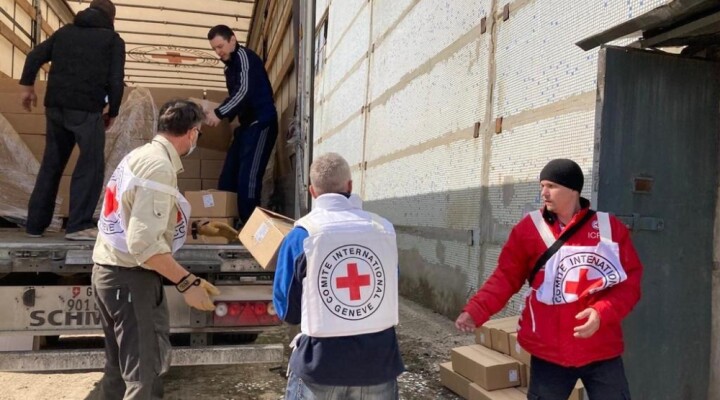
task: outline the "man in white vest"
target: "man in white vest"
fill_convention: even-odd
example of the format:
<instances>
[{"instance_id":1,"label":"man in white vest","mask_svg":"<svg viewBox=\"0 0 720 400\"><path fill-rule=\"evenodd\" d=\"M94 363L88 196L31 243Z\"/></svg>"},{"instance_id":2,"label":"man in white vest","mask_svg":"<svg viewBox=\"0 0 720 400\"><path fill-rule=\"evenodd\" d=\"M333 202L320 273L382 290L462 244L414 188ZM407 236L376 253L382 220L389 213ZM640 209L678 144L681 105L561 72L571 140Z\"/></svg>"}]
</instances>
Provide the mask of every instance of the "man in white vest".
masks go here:
<instances>
[{"instance_id":1,"label":"man in white vest","mask_svg":"<svg viewBox=\"0 0 720 400\"><path fill-rule=\"evenodd\" d=\"M606 213L592 211L588 200L580 196L584 181L582 170L573 160L556 159L549 162L540 173L541 196L544 206L524 217L513 229L499 257L497 269L468 303L456 321L457 328L470 333L501 310L513 294L519 291L526 281L531 284L519 324L518 342L531 356L528 399L567 399L580 378L591 400L628 400L630 395L621 357L624 349L621 322L639 301L642 267L626 227L616 218Z\"/></svg>"},{"instance_id":2,"label":"man in white vest","mask_svg":"<svg viewBox=\"0 0 720 400\"><path fill-rule=\"evenodd\" d=\"M395 233L391 223L372 213L363 211L360 198L353 194L349 164L338 154L327 153L314 160L310 173L310 192L314 200L313 211L296 222L295 227L284 240L279 252L274 284L274 304L280 318L292 324L301 324L301 333L293 339L289 368L289 377L285 399L398 399L397 376L404 371L394 326L398 323L398 258Z\"/></svg>"},{"instance_id":3,"label":"man in white vest","mask_svg":"<svg viewBox=\"0 0 720 400\"><path fill-rule=\"evenodd\" d=\"M177 174L184 171L180 157L190 154L196 146L204 116L202 109L194 103L186 100L172 100L159 110L158 133L151 142L130 152L120 163L105 188L104 201L98 225L99 233L93 253L92 285L105 336L106 366L100 386L103 399L159 399L163 397L162 375L168 371L170 363L169 323L167 302L163 292L163 278L175 284L189 306L209 312L215 308L210 296L220 294L214 286L190 273L173 258L173 253L183 245L188 229L189 205L177 189Z\"/></svg>"}]
</instances>

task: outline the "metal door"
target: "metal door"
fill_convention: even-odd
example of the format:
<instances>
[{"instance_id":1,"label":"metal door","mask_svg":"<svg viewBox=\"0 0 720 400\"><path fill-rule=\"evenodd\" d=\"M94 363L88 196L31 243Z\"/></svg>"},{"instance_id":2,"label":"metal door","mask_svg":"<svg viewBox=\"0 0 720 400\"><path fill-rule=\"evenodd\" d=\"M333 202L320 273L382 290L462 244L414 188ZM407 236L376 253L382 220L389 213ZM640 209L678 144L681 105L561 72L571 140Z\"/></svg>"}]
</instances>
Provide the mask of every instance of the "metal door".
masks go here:
<instances>
[{"instance_id":1,"label":"metal door","mask_svg":"<svg viewBox=\"0 0 720 400\"><path fill-rule=\"evenodd\" d=\"M598 103L596 126L595 186L593 196L598 209L616 214L632 227L632 238L644 265L641 302L624 322L626 349L624 358L633 399L650 400L705 399L707 395L711 328L711 282L713 235L716 201L718 151L718 135L720 131L720 65L708 61L633 49L608 47L601 50L598 83Z\"/></svg>"}]
</instances>

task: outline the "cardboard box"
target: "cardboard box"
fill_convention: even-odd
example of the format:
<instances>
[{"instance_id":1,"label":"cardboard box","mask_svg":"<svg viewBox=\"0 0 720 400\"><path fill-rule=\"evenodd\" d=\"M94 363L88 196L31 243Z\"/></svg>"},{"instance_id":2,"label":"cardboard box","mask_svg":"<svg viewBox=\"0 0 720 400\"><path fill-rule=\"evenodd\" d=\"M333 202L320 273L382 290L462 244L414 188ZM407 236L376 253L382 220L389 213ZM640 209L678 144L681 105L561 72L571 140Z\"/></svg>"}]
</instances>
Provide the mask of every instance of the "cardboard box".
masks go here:
<instances>
[{"instance_id":1,"label":"cardboard box","mask_svg":"<svg viewBox=\"0 0 720 400\"><path fill-rule=\"evenodd\" d=\"M46 145L46 139L44 135L21 134L20 136L23 141L28 147L39 162L42 162L44 152ZM63 172L63 175L70 176L73 172L79 156L79 147L76 145L73 150L66 166Z\"/></svg>"},{"instance_id":2,"label":"cardboard box","mask_svg":"<svg viewBox=\"0 0 720 400\"><path fill-rule=\"evenodd\" d=\"M226 151L222 151L214 149L204 148L200 148L200 158L204 160L225 160L227 153Z\"/></svg>"},{"instance_id":3,"label":"cardboard box","mask_svg":"<svg viewBox=\"0 0 720 400\"><path fill-rule=\"evenodd\" d=\"M71 176L62 176L59 187L57 196L62 200L61 206L57 207L55 213L58 215L67 217L69 214L69 206L70 198L69 194L70 192ZM103 186L103 191L105 189Z\"/></svg>"},{"instance_id":4,"label":"cardboard box","mask_svg":"<svg viewBox=\"0 0 720 400\"><path fill-rule=\"evenodd\" d=\"M189 179L179 178L177 181L178 190L182 193L189 191L198 191L202 190L202 183L201 179Z\"/></svg>"},{"instance_id":5,"label":"cardboard box","mask_svg":"<svg viewBox=\"0 0 720 400\"><path fill-rule=\"evenodd\" d=\"M223 160L205 160L201 160L200 174L200 178L214 180L218 180L220 176L224 162Z\"/></svg>"},{"instance_id":6,"label":"cardboard box","mask_svg":"<svg viewBox=\"0 0 720 400\"><path fill-rule=\"evenodd\" d=\"M237 194L230 192L219 191L213 190L204 190L200 191L188 191L183 194L192 207L191 218L200 217L238 217L237 202Z\"/></svg>"},{"instance_id":7,"label":"cardboard box","mask_svg":"<svg viewBox=\"0 0 720 400\"><path fill-rule=\"evenodd\" d=\"M232 128L227 120L223 119L220 124L214 127L207 125L203 125L202 130L203 134L197 142L200 147L224 152L229 148L232 136ZM215 92L206 92L206 99L200 99L199 96L189 96L191 100L202 106L203 110L215 110L220 104L229 94L217 91Z\"/></svg>"},{"instance_id":8,"label":"cardboard box","mask_svg":"<svg viewBox=\"0 0 720 400\"><path fill-rule=\"evenodd\" d=\"M492 348L492 340L491 329L494 327L508 327L517 326L519 318L519 316L500 318L488 321L480 327L476 329L475 334L475 342L484 346L488 348Z\"/></svg>"},{"instance_id":9,"label":"cardboard box","mask_svg":"<svg viewBox=\"0 0 720 400\"><path fill-rule=\"evenodd\" d=\"M182 159L183 172L177 175L179 179L201 179L201 160L197 159Z\"/></svg>"},{"instance_id":10,"label":"cardboard box","mask_svg":"<svg viewBox=\"0 0 720 400\"><path fill-rule=\"evenodd\" d=\"M523 349L517 341L517 333L512 333L508 335L510 351L510 356L524 364L529 366L530 364L531 356L528 352Z\"/></svg>"},{"instance_id":11,"label":"cardboard box","mask_svg":"<svg viewBox=\"0 0 720 400\"><path fill-rule=\"evenodd\" d=\"M571 394L568 399L569 400L584 400L585 398L585 393L584 386L581 380L578 380Z\"/></svg>"},{"instance_id":12,"label":"cardboard box","mask_svg":"<svg viewBox=\"0 0 720 400\"><path fill-rule=\"evenodd\" d=\"M44 135L46 131L46 120L44 115L27 113L14 113L4 112L3 115L18 133L25 134Z\"/></svg>"},{"instance_id":13,"label":"cardboard box","mask_svg":"<svg viewBox=\"0 0 720 400\"><path fill-rule=\"evenodd\" d=\"M453 371L451 362L447 362L439 365L440 369L440 375L441 383L446 387L463 398L464 399L468 399L469 395L469 386L472 382Z\"/></svg>"},{"instance_id":14,"label":"cardboard box","mask_svg":"<svg viewBox=\"0 0 720 400\"><path fill-rule=\"evenodd\" d=\"M213 190L218 189L218 180L216 179L202 179L201 182L201 189L204 190Z\"/></svg>"},{"instance_id":15,"label":"cardboard box","mask_svg":"<svg viewBox=\"0 0 720 400\"><path fill-rule=\"evenodd\" d=\"M469 385L469 400L527 400L527 395L524 393L514 388L489 391L474 383Z\"/></svg>"},{"instance_id":16,"label":"cardboard box","mask_svg":"<svg viewBox=\"0 0 720 400\"><path fill-rule=\"evenodd\" d=\"M292 219L257 206L241 231L239 236L242 243L256 260L263 269L274 270L277 259L277 253L284 238L293 228L294 222Z\"/></svg>"},{"instance_id":17,"label":"cardboard box","mask_svg":"<svg viewBox=\"0 0 720 400\"><path fill-rule=\"evenodd\" d=\"M523 387L528 387L529 385L529 368L528 366L524 364L520 364L520 386Z\"/></svg>"},{"instance_id":18,"label":"cardboard box","mask_svg":"<svg viewBox=\"0 0 720 400\"><path fill-rule=\"evenodd\" d=\"M490 327L486 323L485 325L478 327L475 332L475 343L483 346L488 348L492 348L492 344Z\"/></svg>"},{"instance_id":19,"label":"cardboard box","mask_svg":"<svg viewBox=\"0 0 720 400\"><path fill-rule=\"evenodd\" d=\"M508 335L517 332L517 321L507 321L490 327L491 341L493 349L507 355L510 355L510 344Z\"/></svg>"},{"instance_id":20,"label":"cardboard box","mask_svg":"<svg viewBox=\"0 0 720 400\"><path fill-rule=\"evenodd\" d=\"M193 238L191 234L189 234L186 239L185 244L228 244L229 242L227 238L221 237L211 237L200 235L197 236L197 238ZM234 218L191 218L190 221L192 227L192 223L200 220L207 221L216 221L225 223L233 227L234 222Z\"/></svg>"},{"instance_id":21,"label":"cardboard box","mask_svg":"<svg viewBox=\"0 0 720 400\"><path fill-rule=\"evenodd\" d=\"M515 360L505 355L498 353L479 345L471 345L455 348L453 349L451 355L453 370L487 390L493 390L514 387L520 385L520 364Z\"/></svg>"}]
</instances>

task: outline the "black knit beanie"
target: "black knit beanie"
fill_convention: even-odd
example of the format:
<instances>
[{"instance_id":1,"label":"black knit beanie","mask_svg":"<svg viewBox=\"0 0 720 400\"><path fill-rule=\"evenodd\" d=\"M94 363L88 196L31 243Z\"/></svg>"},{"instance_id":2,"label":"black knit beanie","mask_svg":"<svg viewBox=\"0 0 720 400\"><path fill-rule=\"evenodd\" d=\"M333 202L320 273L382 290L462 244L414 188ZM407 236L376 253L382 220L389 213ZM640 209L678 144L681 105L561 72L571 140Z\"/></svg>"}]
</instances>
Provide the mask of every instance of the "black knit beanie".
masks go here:
<instances>
[{"instance_id":1,"label":"black knit beanie","mask_svg":"<svg viewBox=\"0 0 720 400\"><path fill-rule=\"evenodd\" d=\"M578 192L582 191L584 180L584 176L582 170L577 163L569 159L554 159L549 162L542 170L540 174L540 181L545 180L561 185Z\"/></svg>"}]
</instances>

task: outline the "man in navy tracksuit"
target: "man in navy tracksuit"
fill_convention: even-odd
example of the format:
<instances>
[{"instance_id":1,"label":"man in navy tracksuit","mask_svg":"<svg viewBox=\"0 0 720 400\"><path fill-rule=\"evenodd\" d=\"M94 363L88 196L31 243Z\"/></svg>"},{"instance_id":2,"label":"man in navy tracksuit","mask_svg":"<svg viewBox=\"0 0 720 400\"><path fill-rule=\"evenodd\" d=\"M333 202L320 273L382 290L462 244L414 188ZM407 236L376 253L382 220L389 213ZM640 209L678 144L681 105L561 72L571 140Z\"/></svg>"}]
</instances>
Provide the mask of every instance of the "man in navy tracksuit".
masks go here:
<instances>
[{"instance_id":1,"label":"man in navy tracksuit","mask_svg":"<svg viewBox=\"0 0 720 400\"><path fill-rule=\"evenodd\" d=\"M272 88L265 70L263 62L257 54L238 44L233 32L227 25L217 25L208 32L208 39L213 49L225 64L224 74L229 95L214 112L206 112L206 123L214 127L223 118L230 120L237 117L240 124L234 131L233 141L229 149L219 178L218 189L237 193L239 217L244 224L255 208L260 202L263 176L277 137L278 130L276 109L274 104Z\"/></svg>"}]
</instances>

